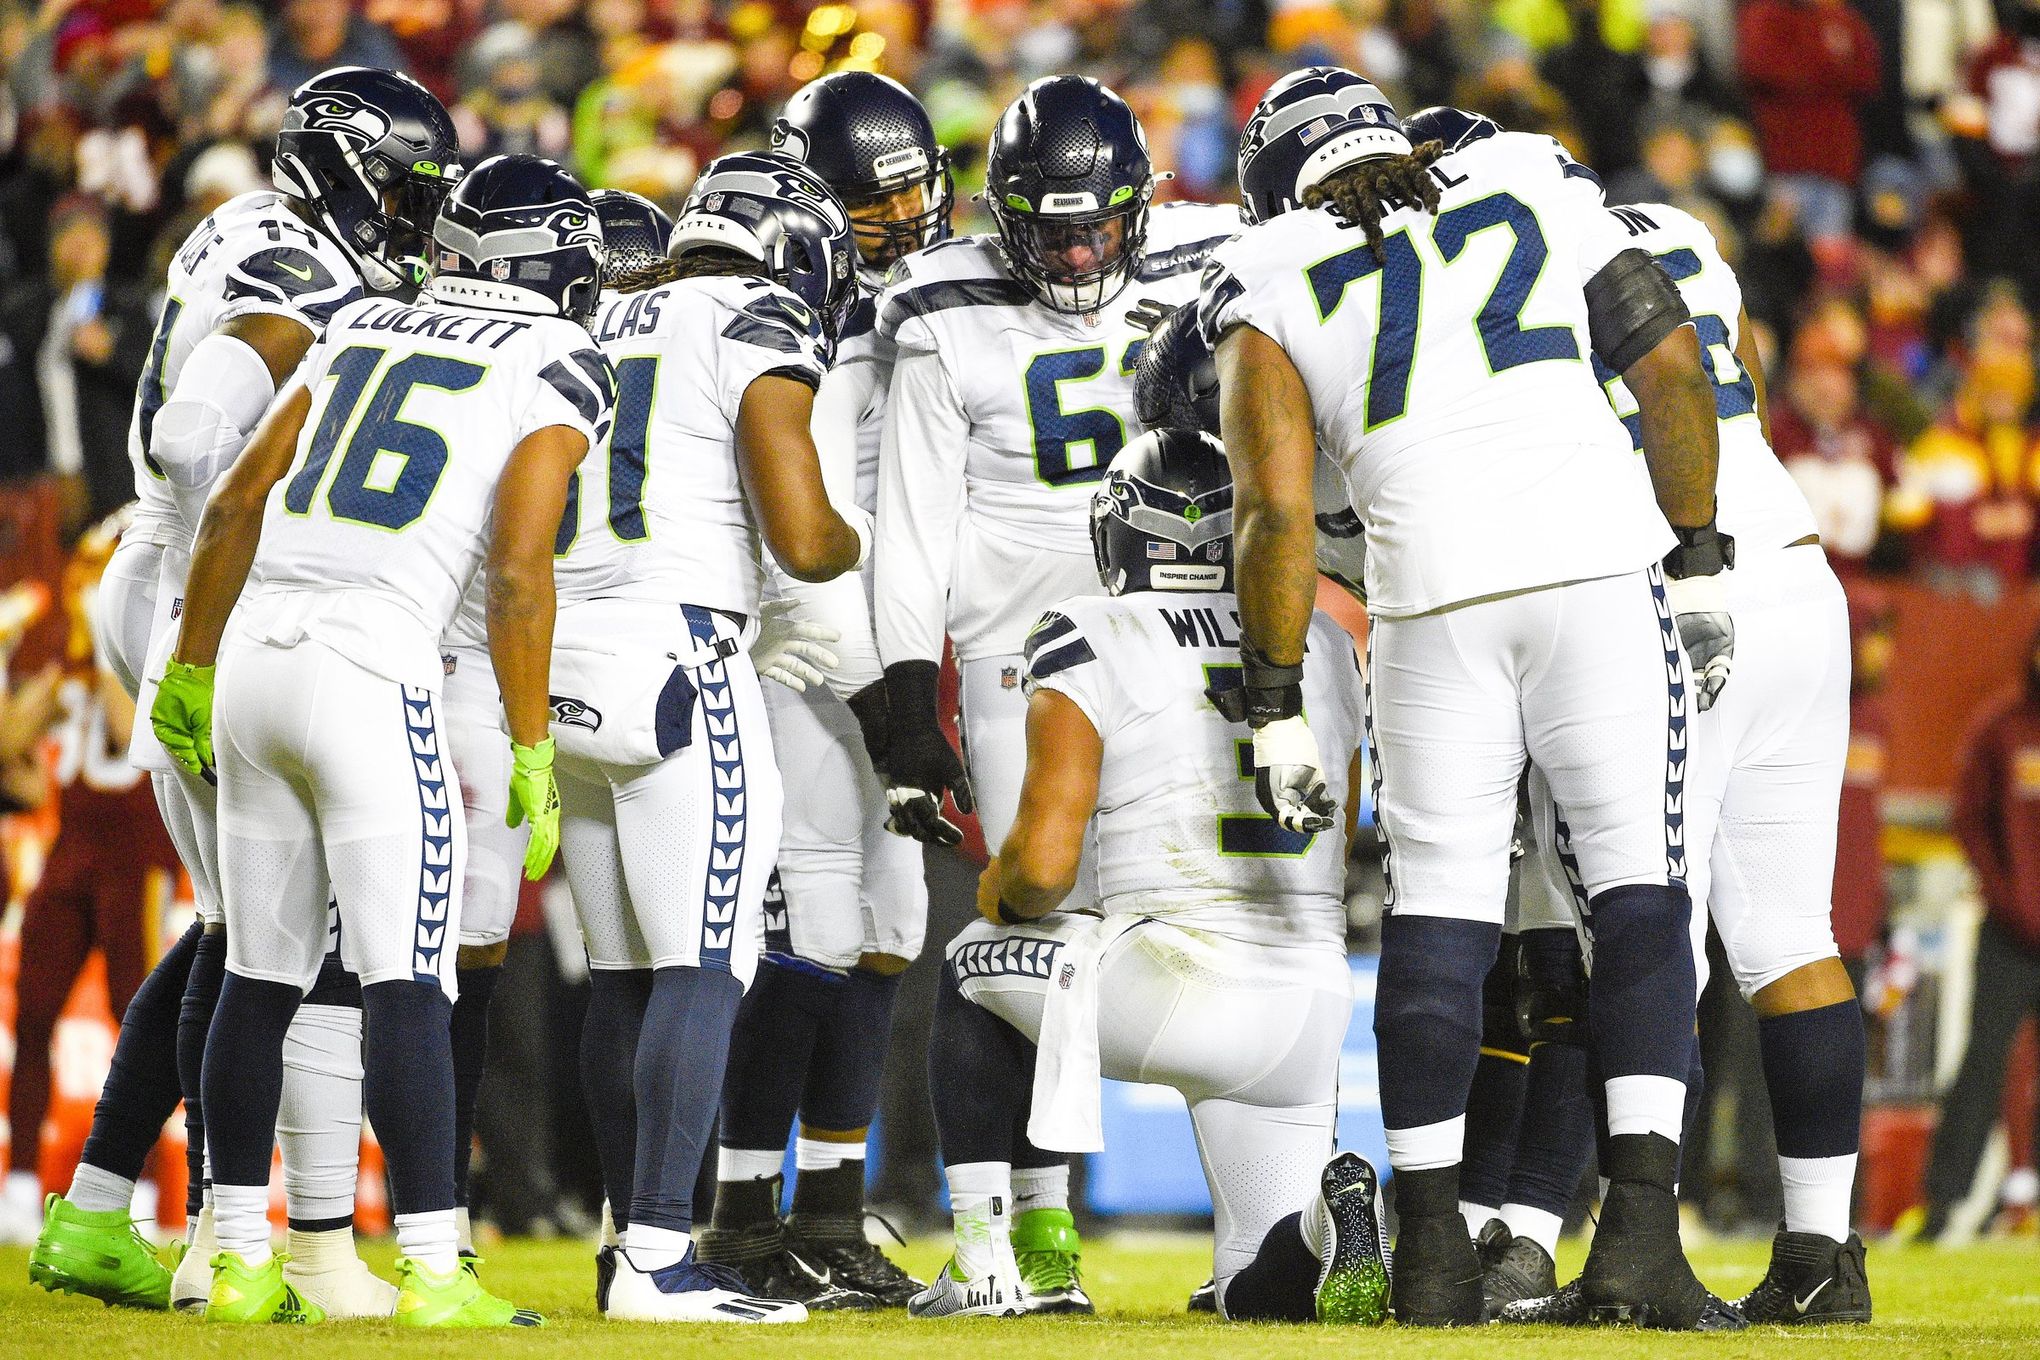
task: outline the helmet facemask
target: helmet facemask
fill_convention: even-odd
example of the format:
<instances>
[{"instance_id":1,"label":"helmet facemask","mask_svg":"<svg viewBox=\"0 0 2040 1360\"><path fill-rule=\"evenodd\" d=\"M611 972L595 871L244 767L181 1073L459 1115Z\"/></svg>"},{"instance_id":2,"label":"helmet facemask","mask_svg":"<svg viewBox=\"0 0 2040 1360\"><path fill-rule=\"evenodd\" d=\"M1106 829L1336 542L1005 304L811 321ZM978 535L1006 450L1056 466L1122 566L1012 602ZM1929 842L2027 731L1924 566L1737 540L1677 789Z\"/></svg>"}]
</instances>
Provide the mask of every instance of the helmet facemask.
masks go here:
<instances>
[{"instance_id":1,"label":"helmet facemask","mask_svg":"<svg viewBox=\"0 0 2040 1360\"><path fill-rule=\"evenodd\" d=\"M859 255L858 270L873 286L882 283L887 272L900 259L949 237L954 206L954 188L947 151L941 151L932 170L922 177L889 187L873 188L845 201ZM899 200L911 190L918 191L919 208L901 213ZM918 147L908 149L918 163L926 160Z\"/></svg>"},{"instance_id":2,"label":"helmet facemask","mask_svg":"<svg viewBox=\"0 0 2040 1360\"><path fill-rule=\"evenodd\" d=\"M1130 282L1143 252L1153 181L1141 186L1121 188L1114 196L1118 201L1101 211L1084 206L1068 212L1038 212L1014 196L1008 201L990 203L1008 266L1050 309L1067 314L1094 314L1112 301Z\"/></svg>"}]
</instances>

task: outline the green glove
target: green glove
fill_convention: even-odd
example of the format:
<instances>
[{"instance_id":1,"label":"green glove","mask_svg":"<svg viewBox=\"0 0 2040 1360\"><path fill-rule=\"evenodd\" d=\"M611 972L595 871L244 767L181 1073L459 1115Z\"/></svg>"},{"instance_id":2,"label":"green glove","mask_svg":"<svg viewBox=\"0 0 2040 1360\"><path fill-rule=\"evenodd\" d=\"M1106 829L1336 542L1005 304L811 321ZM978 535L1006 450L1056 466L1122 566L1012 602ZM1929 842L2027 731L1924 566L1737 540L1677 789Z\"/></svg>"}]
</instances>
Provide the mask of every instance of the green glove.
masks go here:
<instances>
[{"instance_id":1,"label":"green glove","mask_svg":"<svg viewBox=\"0 0 2040 1360\"><path fill-rule=\"evenodd\" d=\"M554 773L555 740L549 736L531 747L512 743L513 763L505 825L514 827L529 818L532 829L524 860L525 878L535 882L545 875L557 852L560 835L560 799Z\"/></svg>"},{"instance_id":2,"label":"green glove","mask_svg":"<svg viewBox=\"0 0 2040 1360\"><path fill-rule=\"evenodd\" d=\"M149 716L152 728L169 756L195 776L214 766L212 739L212 711L214 698L215 666L197 666L171 659L161 680Z\"/></svg>"}]
</instances>

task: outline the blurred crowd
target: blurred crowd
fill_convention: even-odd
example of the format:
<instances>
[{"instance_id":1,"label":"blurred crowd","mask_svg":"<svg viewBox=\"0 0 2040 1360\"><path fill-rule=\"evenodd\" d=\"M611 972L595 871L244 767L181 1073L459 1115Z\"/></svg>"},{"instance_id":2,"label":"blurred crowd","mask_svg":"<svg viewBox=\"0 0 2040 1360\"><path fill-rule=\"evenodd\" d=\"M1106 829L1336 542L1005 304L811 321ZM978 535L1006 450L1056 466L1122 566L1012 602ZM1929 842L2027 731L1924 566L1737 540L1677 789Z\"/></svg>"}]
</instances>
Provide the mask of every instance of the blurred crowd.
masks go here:
<instances>
[{"instance_id":1,"label":"blurred crowd","mask_svg":"<svg viewBox=\"0 0 2040 1360\"><path fill-rule=\"evenodd\" d=\"M903 78L923 95L970 191L995 114L1025 81L1048 71L1086 71L1121 89L1144 119L1173 197L1230 197L1236 129L1258 94L1286 68L1326 60L1367 72L1406 110L1449 101L1558 138L1601 172L1613 201L1671 201L1708 221L1740 274L1777 394L1775 443L1814 503L1830 553L1845 570L1905 574L1988 602L2035 571L2040 445L2036 440L2033 306L2040 287L2040 0L856 0L271 0L266 7L202 0L0 0L0 422L23 437L0 453L0 475L58 472L77 526L125 498L124 426L166 252L210 205L260 182L283 92L325 65L355 63L405 68L454 106L468 156L530 150L563 159L588 181L678 202L700 164L720 151L759 144L784 97L823 70L864 66Z\"/></svg>"}]
</instances>

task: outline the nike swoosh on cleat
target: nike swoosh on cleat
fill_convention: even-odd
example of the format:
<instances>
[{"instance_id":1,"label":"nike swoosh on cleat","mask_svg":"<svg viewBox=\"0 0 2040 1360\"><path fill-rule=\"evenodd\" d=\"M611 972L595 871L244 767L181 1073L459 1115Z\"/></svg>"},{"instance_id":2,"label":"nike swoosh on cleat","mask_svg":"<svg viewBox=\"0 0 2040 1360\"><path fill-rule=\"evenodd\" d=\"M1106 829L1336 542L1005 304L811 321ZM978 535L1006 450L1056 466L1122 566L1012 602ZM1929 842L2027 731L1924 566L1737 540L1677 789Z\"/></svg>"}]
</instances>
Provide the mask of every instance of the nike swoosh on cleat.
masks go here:
<instances>
[{"instance_id":1,"label":"nike swoosh on cleat","mask_svg":"<svg viewBox=\"0 0 2040 1360\"><path fill-rule=\"evenodd\" d=\"M1797 1314L1802 1315L1806 1314L1814 1299L1833 1282L1833 1277L1829 1277L1816 1286L1802 1298L1797 1297L1793 1298L1793 1305Z\"/></svg>"},{"instance_id":2,"label":"nike swoosh on cleat","mask_svg":"<svg viewBox=\"0 0 2040 1360\"><path fill-rule=\"evenodd\" d=\"M312 271L308 268L302 268L295 267L281 260L277 260L273 262L285 272L305 282L310 282L314 276Z\"/></svg>"}]
</instances>

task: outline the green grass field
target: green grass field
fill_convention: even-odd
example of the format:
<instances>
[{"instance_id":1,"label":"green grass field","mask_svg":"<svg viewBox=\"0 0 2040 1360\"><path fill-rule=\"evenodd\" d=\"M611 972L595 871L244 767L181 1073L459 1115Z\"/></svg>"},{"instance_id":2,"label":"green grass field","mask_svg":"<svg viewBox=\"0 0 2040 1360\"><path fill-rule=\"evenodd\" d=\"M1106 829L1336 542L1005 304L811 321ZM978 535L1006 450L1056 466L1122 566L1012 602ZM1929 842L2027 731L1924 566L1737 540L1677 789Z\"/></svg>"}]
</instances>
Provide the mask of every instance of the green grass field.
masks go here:
<instances>
[{"instance_id":1,"label":"green grass field","mask_svg":"<svg viewBox=\"0 0 2040 1360\"><path fill-rule=\"evenodd\" d=\"M189 1360L218 1356L558 1357L585 1360L655 1355L772 1356L800 1360L877 1355L900 1360L1060 1360L1064 1356L1201 1357L1350 1356L1361 1346L1371 1355L1443 1357L1497 1355L1519 1360L1582 1355L1867 1356L2040 1357L2040 1251L2030 1242L1984 1244L1956 1251L1873 1247L1870 1262L1879 1320L1869 1328L1756 1329L1730 1337L1650 1336L1631 1332L1496 1328L1464 1333L1237 1326L1184 1314L1183 1297L1208 1273L1208 1242L1191 1237L1134 1235L1088 1242L1085 1277L1102 1315L1085 1319L913 1323L900 1314L834 1317L787 1328L703 1327L605 1323L593 1310L591 1254L580 1243L505 1243L490 1258L486 1276L501 1293L550 1316L545 1331L419 1336L382 1324L346 1323L287 1333L209 1328L190 1318L106 1309L95 1303L48 1295L26 1283L24 1250L0 1250L0 1357ZM1740 1243L1702 1248L1694 1258L1705 1280L1731 1298L1757 1280L1768 1244ZM906 1254L908 1266L923 1274L939 1265L943 1244L923 1240ZM1561 1277L1575 1269L1584 1248L1568 1242L1561 1252ZM370 1260L386 1266L392 1251L378 1244Z\"/></svg>"}]
</instances>

